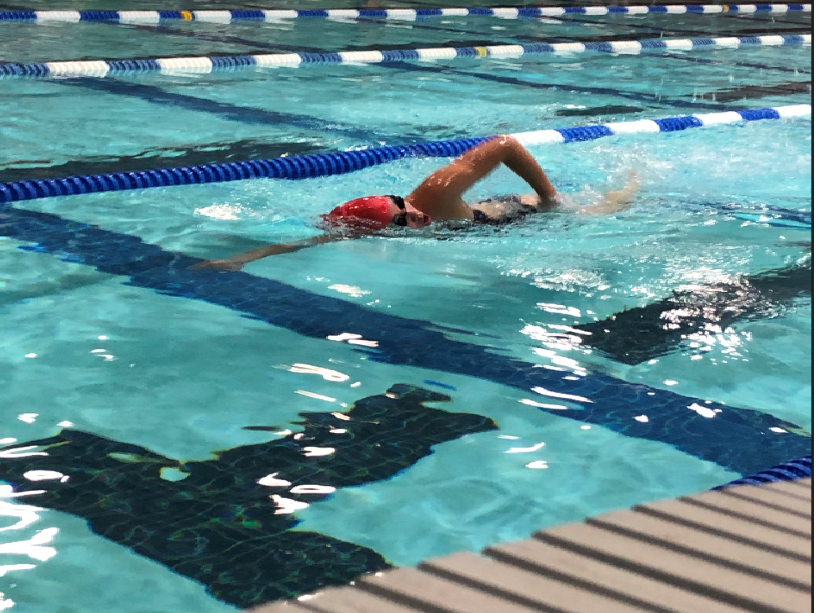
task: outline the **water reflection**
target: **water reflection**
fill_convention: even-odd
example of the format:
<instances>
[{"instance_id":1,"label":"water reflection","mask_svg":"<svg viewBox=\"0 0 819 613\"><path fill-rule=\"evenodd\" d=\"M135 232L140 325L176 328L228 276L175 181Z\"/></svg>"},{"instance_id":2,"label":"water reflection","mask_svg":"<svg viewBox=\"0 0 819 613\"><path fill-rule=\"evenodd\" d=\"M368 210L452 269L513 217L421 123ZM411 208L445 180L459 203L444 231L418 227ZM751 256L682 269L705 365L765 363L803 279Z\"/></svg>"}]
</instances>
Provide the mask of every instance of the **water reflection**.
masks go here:
<instances>
[{"instance_id":1,"label":"water reflection","mask_svg":"<svg viewBox=\"0 0 819 613\"><path fill-rule=\"evenodd\" d=\"M29 570L35 568L35 565L29 564L11 564L9 565L0 565L0 577L2 577L7 573L12 571L23 570ZM0 605L4 605L9 609L14 603L10 600L2 600L3 594L0 592Z\"/></svg>"},{"instance_id":2,"label":"water reflection","mask_svg":"<svg viewBox=\"0 0 819 613\"><path fill-rule=\"evenodd\" d=\"M0 564L0 578L10 572L33 569L37 566L29 562L19 562L20 555L39 561L45 561L57 554L56 549L50 545L59 530L53 527L38 530L30 538L0 543L0 556L9 556L15 563L7 564ZM11 518L17 520L7 525L0 525L0 531L19 537L19 531L27 529L39 521L42 508L26 504L6 502L4 499L44 494L46 490L37 490L15 493L10 485L1 485L0 490L0 524L4 524L2 518ZM13 607L15 603L9 599L4 599L4 595L0 592L0 610ZM33 471L25 473L30 476Z\"/></svg>"},{"instance_id":3,"label":"water reflection","mask_svg":"<svg viewBox=\"0 0 819 613\"><path fill-rule=\"evenodd\" d=\"M322 367L299 363L294 363L288 370L293 373L314 374L321 375L324 380L335 382L346 382L350 377L343 373Z\"/></svg>"},{"instance_id":4,"label":"water reflection","mask_svg":"<svg viewBox=\"0 0 819 613\"><path fill-rule=\"evenodd\" d=\"M138 446L75 430L63 430L56 436L0 449L0 479L13 483L17 491L4 490L7 495L31 495L39 506L60 510L86 519L94 532L206 585L213 596L242 608L268 601L309 593L325 585L342 585L362 574L391 566L381 555L371 549L314 532L293 530L300 523L294 513L331 495L337 489L391 478L431 453L431 446L472 433L498 429L493 420L475 414L453 413L428 407L424 403L450 400L449 396L399 383L385 393L359 400L346 412L300 413L303 431L260 444L248 445L218 452L213 460L179 462ZM27 540L0 546L0 553L22 552L36 559L46 559L56 552L47 545L57 531L50 527ZM11 506L20 527L35 521L34 507L5 503L0 512ZM162 472L171 469L186 476L180 480L165 480ZM30 475L55 477L31 481Z\"/></svg>"},{"instance_id":5,"label":"water reflection","mask_svg":"<svg viewBox=\"0 0 819 613\"><path fill-rule=\"evenodd\" d=\"M0 532L6 531L23 529L35 523L39 518L38 512L40 508L28 505L20 504L13 504L0 500L0 517L8 517L17 518L16 522L8 526L0 527ZM43 493L42 489L39 493Z\"/></svg>"},{"instance_id":6,"label":"water reflection","mask_svg":"<svg viewBox=\"0 0 819 613\"><path fill-rule=\"evenodd\" d=\"M10 554L25 555L39 561L45 561L57 554L56 549L45 544L52 542L54 537L60 530L52 527L38 531L35 535L26 540L0 544L0 554Z\"/></svg>"}]
</instances>

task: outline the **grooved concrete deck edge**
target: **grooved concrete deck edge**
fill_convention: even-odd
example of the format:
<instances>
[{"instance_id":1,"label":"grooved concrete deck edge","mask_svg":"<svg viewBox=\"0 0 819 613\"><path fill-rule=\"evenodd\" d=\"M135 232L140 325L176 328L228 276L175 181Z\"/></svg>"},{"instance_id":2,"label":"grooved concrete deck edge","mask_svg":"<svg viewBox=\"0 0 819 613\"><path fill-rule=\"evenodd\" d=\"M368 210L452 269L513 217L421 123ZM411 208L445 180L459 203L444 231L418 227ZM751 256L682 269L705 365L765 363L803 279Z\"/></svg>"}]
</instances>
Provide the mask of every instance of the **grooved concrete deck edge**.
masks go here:
<instances>
[{"instance_id":1,"label":"grooved concrete deck edge","mask_svg":"<svg viewBox=\"0 0 819 613\"><path fill-rule=\"evenodd\" d=\"M810 613L812 592L812 480L808 479L760 485L746 485L637 506L630 510L610 512L579 523L562 525L534 533L531 539L489 547L480 554L459 553L422 562L417 568L403 568L362 576L349 586L325 589L292 601L270 603L253 609L252 613L531 613L538 611L557 613Z\"/></svg>"}]
</instances>

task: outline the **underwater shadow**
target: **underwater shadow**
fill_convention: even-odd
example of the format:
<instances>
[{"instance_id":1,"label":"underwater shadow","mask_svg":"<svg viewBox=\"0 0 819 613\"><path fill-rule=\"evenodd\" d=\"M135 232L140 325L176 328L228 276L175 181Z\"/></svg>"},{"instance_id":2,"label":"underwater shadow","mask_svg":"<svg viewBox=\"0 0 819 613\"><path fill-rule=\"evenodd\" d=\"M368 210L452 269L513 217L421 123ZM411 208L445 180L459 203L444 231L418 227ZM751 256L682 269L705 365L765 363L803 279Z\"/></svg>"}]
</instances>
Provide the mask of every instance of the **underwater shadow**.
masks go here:
<instances>
[{"instance_id":1,"label":"underwater shadow","mask_svg":"<svg viewBox=\"0 0 819 613\"><path fill-rule=\"evenodd\" d=\"M30 497L36 505L69 513L87 520L91 531L205 585L212 596L241 608L312 592L322 587L347 584L362 574L392 567L382 555L372 549L315 532L295 530L299 522L293 512L329 497L334 489L359 486L393 477L432 453L432 446L470 434L497 429L497 423L486 417L465 413L453 413L425 406L425 402L450 401L450 396L398 383L383 394L362 398L345 412L301 412L303 431L260 444L246 445L217 452L213 460L180 462L136 445L104 438L88 432L67 429L52 437L0 448L0 479L12 483L18 492L43 491ZM250 426L251 430L275 430L266 426Z\"/></svg>"}]
</instances>

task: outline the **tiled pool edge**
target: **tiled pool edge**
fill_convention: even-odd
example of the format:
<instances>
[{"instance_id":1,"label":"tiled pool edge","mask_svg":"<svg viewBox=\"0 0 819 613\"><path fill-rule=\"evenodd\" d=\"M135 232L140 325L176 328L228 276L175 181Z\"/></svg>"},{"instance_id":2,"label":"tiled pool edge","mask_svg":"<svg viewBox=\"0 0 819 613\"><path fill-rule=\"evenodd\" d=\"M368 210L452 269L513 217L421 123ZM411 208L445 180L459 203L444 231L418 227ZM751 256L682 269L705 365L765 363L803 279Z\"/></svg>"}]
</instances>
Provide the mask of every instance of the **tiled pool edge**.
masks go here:
<instances>
[{"instance_id":1,"label":"tiled pool edge","mask_svg":"<svg viewBox=\"0 0 819 613\"><path fill-rule=\"evenodd\" d=\"M294 601L270 603L250 610L254 613L463 613L524 613L534 611L616 612L623 611L674 611L681 613L760 611L797 613L811 611L812 581L812 477L759 484L740 484L727 489L635 506L631 510L609 512L580 523L565 524L534 533L530 539L486 548L481 554L458 553L426 561L413 568L406 567L362 577L349 586L326 589Z\"/></svg>"}]
</instances>

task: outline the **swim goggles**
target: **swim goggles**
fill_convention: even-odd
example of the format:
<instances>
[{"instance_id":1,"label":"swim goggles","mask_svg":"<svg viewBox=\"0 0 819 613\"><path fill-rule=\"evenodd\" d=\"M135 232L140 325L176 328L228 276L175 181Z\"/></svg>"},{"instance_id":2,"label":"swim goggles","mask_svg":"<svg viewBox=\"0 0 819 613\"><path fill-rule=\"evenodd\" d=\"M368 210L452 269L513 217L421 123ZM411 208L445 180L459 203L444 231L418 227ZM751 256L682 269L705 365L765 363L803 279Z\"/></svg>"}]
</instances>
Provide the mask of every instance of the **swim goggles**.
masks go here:
<instances>
[{"instance_id":1,"label":"swim goggles","mask_svg":"<svg viewBox=\"0 0 819 613\"><path fill-rule=\"evenodd\" d=\"M393 223L398 226L404 227L407 226L406 213L404 200L402 197L394 195L388 195L389 198L401 209L402 213L396 214L393 218Z\"/></svg>"}]
</instances>

